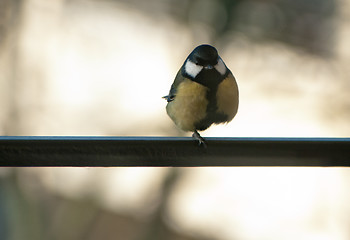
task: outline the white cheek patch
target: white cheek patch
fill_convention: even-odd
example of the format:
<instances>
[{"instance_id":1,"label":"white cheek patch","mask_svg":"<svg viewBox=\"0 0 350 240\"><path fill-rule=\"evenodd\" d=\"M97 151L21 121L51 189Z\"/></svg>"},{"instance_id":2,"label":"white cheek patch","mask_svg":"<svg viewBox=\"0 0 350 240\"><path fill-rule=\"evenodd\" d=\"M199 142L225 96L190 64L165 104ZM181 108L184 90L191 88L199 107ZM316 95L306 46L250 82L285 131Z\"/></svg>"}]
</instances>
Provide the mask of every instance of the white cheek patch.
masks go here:
<instances>
[{"instance_id":1,"label":"white cheek patch","mask_svg":"<svg viewBox=\"0 0 350 240\"><path fill-rule=\"evenodd\" d=\"M190 76L194 78L198 75L203 68L202 66L197 65L189 60L187 60L185 64L185 72Z\"/></svg>"},{"instance_id":2,"label":"white cheek patch","mask_svg":"<svg viewBox=\"0 0 350 240\"><path fill-rule=\"evenodd\" d=\"M219 56L218 62L214 67L221 75L225 75L226 73L226 67L221 58Z\"/></svg>"}]
</instances>

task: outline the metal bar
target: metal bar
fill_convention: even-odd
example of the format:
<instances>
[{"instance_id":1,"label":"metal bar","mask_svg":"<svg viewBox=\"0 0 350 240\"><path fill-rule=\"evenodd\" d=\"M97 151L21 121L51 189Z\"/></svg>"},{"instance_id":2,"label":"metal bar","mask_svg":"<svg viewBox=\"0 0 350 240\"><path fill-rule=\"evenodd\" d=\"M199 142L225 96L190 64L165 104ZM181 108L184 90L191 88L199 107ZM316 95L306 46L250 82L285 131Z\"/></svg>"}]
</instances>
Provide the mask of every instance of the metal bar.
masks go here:
<instances>
[{"instance_id":1,"label":"metal bar","mask_svg":"<svg viewBox=\"0 0 350 240\"><path fill-rule=\"evenodd\" d=\"M206 166L325 166L330 167L334 166L345 167L350 167L350 138L206 138L208 148L199 147L197 142L190 138L170 137L40 137L6 136L0 138L0 166L65 166L88 167L135 166L166 166L183 167Z\"/></svg>"}]
</instances>

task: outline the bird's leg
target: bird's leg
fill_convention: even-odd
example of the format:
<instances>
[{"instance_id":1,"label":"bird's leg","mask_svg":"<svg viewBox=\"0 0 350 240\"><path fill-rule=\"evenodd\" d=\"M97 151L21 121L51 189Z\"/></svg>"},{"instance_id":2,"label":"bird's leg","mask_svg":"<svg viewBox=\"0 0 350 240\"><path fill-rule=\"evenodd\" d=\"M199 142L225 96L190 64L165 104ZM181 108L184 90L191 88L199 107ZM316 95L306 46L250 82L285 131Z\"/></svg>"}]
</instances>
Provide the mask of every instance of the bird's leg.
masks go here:
<instances>
[{"instance_id":1,"label":"bird's leg","mask_svg":"<svg viewBox=\"0 0 350 240\"><path fill-rule=\"evenodd\" d=\"M206 143L204 139L204 138L201 137L197 130L196 129L192 135L193 138L199 141L199 145L201 145L205 148L207 147Z\"/></svg>"}]
</instances>

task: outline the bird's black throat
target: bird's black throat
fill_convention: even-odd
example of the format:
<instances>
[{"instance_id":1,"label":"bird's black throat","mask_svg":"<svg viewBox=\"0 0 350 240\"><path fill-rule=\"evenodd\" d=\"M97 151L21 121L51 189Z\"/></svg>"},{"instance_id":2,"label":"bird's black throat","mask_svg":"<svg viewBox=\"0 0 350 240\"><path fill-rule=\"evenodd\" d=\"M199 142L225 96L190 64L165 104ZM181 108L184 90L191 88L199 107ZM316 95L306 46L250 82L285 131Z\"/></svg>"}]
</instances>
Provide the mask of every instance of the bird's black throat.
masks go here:
<instances>
[{"instance_id":1,"label":"bird's black throat","mask_svg":"<svg viewBox=\"0 0 350 240\"><path fill-rule=\"evenodd\" d=\"M224 75L222 75L214 68L210 69L204 69L195 77L193 77L186 73L186 72L183 67L182 74L182 75L187 78L193 81L205 86L210 89L216 89L219 84L226 78L229 72L228 70Z\"/></svg>"}]
</instances>

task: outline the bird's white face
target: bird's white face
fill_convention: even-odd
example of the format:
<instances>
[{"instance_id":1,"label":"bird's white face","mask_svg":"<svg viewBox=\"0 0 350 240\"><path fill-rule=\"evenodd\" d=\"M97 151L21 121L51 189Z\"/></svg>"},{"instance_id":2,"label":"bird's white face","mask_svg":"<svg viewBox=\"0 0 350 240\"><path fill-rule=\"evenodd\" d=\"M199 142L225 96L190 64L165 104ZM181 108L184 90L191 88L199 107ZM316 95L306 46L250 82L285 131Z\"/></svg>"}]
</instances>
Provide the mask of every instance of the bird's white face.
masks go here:
<instances>
[{"instance_id":1,"label":"bird's white face","mask_svg":"<svg viewBox=\"0 0 350 240\"><path fill-rule=\"evenodd\" d=\"M221 75L225 75L226 71L226 67L223 61L219 56L218 58L218 62L214 67Z\"/></svg>"},{"instance_id":2,"label":"bird's white face","mask_svg":"<svg viewBox=\"0 0 350 240\"><path fill-rule=\"evenodd\" d=\"M185 72L190 76L194 78L200 73L203 68L203 66L195 64L195 63L188 59L185 64Z\"/></svg>"},{"instance_id":3,"label":"bird's white face","mask_svg":"<svg viewBox=\"0 0 350 240\"><path fill-rule=\"evenodd\" d=\"M189 59L188 59L185 64L185 72L190 76L194 78L201 72L204 67L200 65L196 64ZM213 67L222 75L224 75L226 72L226 67L221 58L219 57L218 56L218 61L216 65Z\"/></svg>"}]
</instances>

